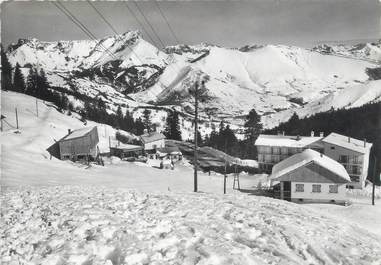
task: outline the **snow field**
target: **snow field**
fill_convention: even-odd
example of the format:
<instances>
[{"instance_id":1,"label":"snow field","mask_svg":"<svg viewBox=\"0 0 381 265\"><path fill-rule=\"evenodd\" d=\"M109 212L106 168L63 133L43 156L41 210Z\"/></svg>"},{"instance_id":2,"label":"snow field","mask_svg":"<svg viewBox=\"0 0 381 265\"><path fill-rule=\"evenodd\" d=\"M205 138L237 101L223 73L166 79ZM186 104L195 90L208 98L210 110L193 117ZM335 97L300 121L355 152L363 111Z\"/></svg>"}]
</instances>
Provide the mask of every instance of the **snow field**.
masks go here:
<instances>
[{"instance_id":1,"label":"snow field","mask_svg":"<svg viewBox=\"0 0 381 265\"><path fill-rule=\"evenodd\" d=\"M52 187L6 189L2 192L1 259L2 264L22 263L27 264L340 264L379 264L381 249L380 238L354 226L325 216L302 206L268 198L240 195L230 195L224 196L205 193L173 193L165 195L157 193L146 194L128 190L83 186L60 186Z\"/></svg>"}]
</instances>

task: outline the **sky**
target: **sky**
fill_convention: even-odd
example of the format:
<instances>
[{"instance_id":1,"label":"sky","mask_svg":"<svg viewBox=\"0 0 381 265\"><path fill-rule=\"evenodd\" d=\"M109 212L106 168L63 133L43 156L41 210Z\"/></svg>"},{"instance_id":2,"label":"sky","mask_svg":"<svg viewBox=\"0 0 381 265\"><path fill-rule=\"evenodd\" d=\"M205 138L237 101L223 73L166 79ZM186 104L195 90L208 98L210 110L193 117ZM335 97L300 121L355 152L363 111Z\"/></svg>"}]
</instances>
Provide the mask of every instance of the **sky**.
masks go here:
<instances>
[{"instance_id":1,"label":"sky","mask_svg":"<svg viewBox=\"0 0 381 265\"><path fill-rule=\"evenodd\" d=\"M197 44L204 42L227 47L241 47L248 44L283 44L310 47L323 42L358 40L372 40L381 38L381 0L270 0L216 1L160 1L156 3L152 1L125 2L115 1L102 2L96 1L92 3L100 12L111 26L119 33L139 29L143 34L143 38L160 48L164 46L177 44L176 38L180 43ZM81 39L90 39L51 2L15 1L2 3L1 10L1 39L4 46L23 38L33 37L45 41ZM95 37L100 38L114 34L112 30L95 10L86 2L63 1L63 5L79 20L84 24ZM175 35L171 34L169 27L166 23L166 18ZM140 13L137 7L141 10L145 17ZM160 15L160 9L165 16ZM138 23L133 14L138 18Z\"/></svg>"}]
</instances>

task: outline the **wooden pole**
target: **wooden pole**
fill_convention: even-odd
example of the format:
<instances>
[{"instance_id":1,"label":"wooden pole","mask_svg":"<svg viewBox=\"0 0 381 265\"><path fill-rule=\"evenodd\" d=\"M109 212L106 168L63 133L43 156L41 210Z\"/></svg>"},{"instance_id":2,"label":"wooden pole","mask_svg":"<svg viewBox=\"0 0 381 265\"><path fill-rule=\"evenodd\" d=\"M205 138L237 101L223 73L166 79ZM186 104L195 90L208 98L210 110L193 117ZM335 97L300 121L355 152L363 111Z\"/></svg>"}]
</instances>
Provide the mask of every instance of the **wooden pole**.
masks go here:
<instances>
[{"instance_id":1,"label":"wooden pole","mask_svg":"<svg viewBox=\"0 0 381 265\"><path fill-rule=\"evenodd\" d=\"M18 119L18 115L17 108L15 108L16 120L16 128L19 129Z\"/></svg>"},{"instance_id":2,"label":"wooden pole","mask_svg":"<svg viewBox=\"0 0 381 265\"><path fill-rule=\"evenodd\" d=\"M224 179L223 192L225 195L226 193L226 182L227 178L226 174L224 174L223 179Z\"/></svg>"},{"instance_id":3,"label":"wooden pole","mask_svg":"<svg viewBox=\"0 0 381 265\"><path fill-rule=\"evenodd\" d=\"M36 110L37 118L39 116L38 111L38 101L36 97Z\"/></svg>"},{"instance_id":4,"label":"wooden pole","mask_svg":"<svg viewBox=\"0 0 381 265\"><path fill-rule=\"evenodd\" d=\"M196 82L195 85L195 111L194 126L195 124L194 133L194 192L197 192L198 190L197 170L197 164L198 156L197 149L198 141L197 143L198 129L198 82Z\"/></svg>"},{"instance_id":5,"label":"wooden pole","mask_svg":"<svg viewBox=\"0 0 381 265\"><path fill-rule=\"evenodd\" d=\"M376 174L376 166L377 160L375 155L373 170L373 179L372 194L372 205L375 205L375 190Z\"/></svg>"}]
</instances>

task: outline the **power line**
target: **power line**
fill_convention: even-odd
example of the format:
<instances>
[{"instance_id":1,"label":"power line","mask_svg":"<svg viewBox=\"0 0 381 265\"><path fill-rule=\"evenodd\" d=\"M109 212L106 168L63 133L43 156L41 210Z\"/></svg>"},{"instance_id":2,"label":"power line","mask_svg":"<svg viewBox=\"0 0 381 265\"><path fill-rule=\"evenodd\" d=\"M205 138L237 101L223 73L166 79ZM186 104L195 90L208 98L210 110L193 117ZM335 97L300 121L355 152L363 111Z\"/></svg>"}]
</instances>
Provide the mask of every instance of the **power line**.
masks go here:
<instances>
[{"instance_id":1,"label":"power line","mask_svg":"<svg viewBox=\"0 0 381 265\"><path fill-rule=\"evenodd\" d=\"M164 13L161 9L159 5L158 1L154 1L161 15L164 19L172 35L177 43L180 44L180 42L171 26Z\"/></svg>"},{"instance_id":2,"label":"power line","mask_svg":"<svg viewBox=\"0 0 381 265\"><path fill-rule=\"evenodd\" d=\"M74 14L73 14L61 3L57 1L52 1L51 3L55 5L65 16L67 16L70 21L71 21L78 27L89 37L93 40L98 41L98 40L94 34L80 21L76 18ZM108 53L112 58L113 56L115 60L116 59L115 55L112 54L107 48L103 46L103 44L99 41L98 43L100 47L104 49L104 51Z\"/></svg>"},{"instance_id":3,"label":"power line","mask_svg":"<svg viewBox=\"0 0 381 265\"><path fill-rule=\"evenodd\" d=\"M139 25L150 40L153 43L151 44L155 44L156 43L148 32L145 27L140 21L134 12L128 5L126 1L122 1L126 7L133 16Z\"/></svg>"},{"instance_id":4,"label":"power line","mask_svg":"<svg viewBox=\"0 0 381 265\"><path fill-rule=\"evenodd\" d=\"M134 1L134 3L140 13L143 17L146 22L150 27L156 37L159 41L163 48L165 48L165 46L163 42L159 36L157 34L155 30L149 21L140 8L136 1Z\"/></svg>"},{"instance_id":5,"label":"power line","mask_svg":"<svg viewBox=\"0 0 381 265\"><path fill-rule=\"evenodd\" d=\"M105 18L101 12L88 0L87 0L88 4L92 7L103 20L111 29L114 33L119 41L123 41L119 34L109 21ZM132 53L136 56L139 61L143 64L143 62L140 58L134 51L131 47L127 46L127 48L129 48Z\"/></svg>"}]
</instances>

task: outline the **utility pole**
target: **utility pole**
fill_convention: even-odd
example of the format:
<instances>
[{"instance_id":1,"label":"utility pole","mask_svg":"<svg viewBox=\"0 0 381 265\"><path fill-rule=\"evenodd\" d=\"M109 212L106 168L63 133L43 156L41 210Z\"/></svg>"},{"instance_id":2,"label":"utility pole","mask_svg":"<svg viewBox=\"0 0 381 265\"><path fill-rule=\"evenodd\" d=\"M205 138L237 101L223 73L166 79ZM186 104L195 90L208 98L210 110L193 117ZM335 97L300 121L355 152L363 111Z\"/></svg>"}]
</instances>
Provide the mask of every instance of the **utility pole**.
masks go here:
<instances>
[{"instance_id":1,"label":"utility pole","mask_svg":"<svg viewBox=\"0 0 381 265\"><path fill-rule=\"evenodd\" d=\"M372 194L372 205L375 205L375 190L376 174L376 166L377 160L375 155L374 159L373 174L373 179Z\"/></svg>"},{"instance_id":2,"label":"utility pole","mask_svg":"<svg viewBox=\"0 0 381 265\"><path fill-rule=\"evenodd\" d=\"M18 118L17 108L15 108L16 120L16 128L19 129Z\"/></svg>"},{"instance_id":3,"label":"utility pole","mask_svg":"<svg viewBox=\"0 0 381 265\"><path fill-rule=\"evenodd\" d=\"M198 158L197 149L198 141L197 143L198 129L198 84L199 86L198 81L195 84L195 116L194 123L195 127L194 134L194 192L198 192L197 173L197 162Z\"/></svg>"},{"instance_id":4,"label":"utility pole","mask_svg":"<svg viewBox=\"0 0 381 265\"><path fill-rule=\"evenodd\" d=\"M38 101L36 97L36 112L38 118Z\"/></svg>"},{"instance_id":5,"label":"utility pole","mask_svg":"<svg viewBox=\"0 0 381 265\"><path fill-rule=\"evenodd\" d=\"M225 153L224 157L225 157L224 161L225 159L224 163L225 161L224 174L224 194L226 194L226 187L227 171L227 153L226 155L227 149L227 140L225 137Z\"/></svg>"}]
</instances>

